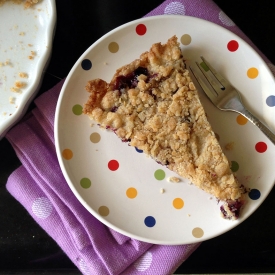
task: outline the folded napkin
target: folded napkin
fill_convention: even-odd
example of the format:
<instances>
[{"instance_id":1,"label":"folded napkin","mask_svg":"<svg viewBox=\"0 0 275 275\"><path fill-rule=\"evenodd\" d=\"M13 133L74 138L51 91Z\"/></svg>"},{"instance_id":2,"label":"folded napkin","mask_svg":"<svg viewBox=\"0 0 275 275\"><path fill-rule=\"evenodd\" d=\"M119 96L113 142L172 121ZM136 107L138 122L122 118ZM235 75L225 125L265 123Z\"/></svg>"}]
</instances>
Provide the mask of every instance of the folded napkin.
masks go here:
<instances>
[{"instance_id":1,"label":"folded napkin","mask_svg":"<svg viewBox=\"0 0 275 275\"><path fill-rule=\"evenodd\" d=\"M192 253L200 244L169 246L155 245L138 241L122 235L105 226L90 214L80 203L73 194L66 182L60 169L55 151L53 128L56 103L64 81L62 81L54 87L36 99L35 103L37 107L5 135L12 145L22 165L10 175L7 184L7 190L23 205L33 218L58 244L83 274L154 274L172 274ZM266 61L274 73L274 67L253 45L249 40L238 28L219 8L212 0L187 0L175 1L167 0L146 16L165 14L176 14L194 16L211 21L231 30L252 45Z\"/></svg>"}]
</instances>

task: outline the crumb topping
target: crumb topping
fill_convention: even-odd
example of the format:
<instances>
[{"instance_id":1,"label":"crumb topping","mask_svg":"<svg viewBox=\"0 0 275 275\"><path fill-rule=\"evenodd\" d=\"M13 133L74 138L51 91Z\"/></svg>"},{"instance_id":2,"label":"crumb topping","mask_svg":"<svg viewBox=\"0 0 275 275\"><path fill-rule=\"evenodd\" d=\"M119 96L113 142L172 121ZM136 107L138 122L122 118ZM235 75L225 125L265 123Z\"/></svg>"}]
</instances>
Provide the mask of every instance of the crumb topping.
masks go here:
<instances>
[{"instance_id":1,"label":"crumb topping","mask_svg":"<svg viewBox=\"0 0 275 275\"><path fill-rule=\"evenodd\" d=\"M141 54L140 58L118 69L109 84L101 79L95 79L88 82L85 89L91 94L82 111L103 127L114 131L118 137L141 150L158 162L191 181L198 187L222 200L235 200L241 197L245 190L236 180L230 169L229 163L221 148L209 123L199 99L198 93L186 67L176 36L172 36L166 44L157 43L152 45L150 51Z\"/></svg>"}]
</instances>

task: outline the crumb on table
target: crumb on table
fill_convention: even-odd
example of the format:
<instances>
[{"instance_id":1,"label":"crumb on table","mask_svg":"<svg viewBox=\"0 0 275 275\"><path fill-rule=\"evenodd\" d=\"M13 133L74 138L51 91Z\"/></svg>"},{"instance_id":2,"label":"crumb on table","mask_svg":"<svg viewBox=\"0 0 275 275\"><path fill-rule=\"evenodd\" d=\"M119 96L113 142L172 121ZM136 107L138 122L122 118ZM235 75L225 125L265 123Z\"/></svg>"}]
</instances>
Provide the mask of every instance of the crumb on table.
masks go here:
<instances>
[{"instance_id":1,"label":"crumb on table","mask_svg":"<svg viewBox=\"0 0 275 275\"><path fill-rule=\"evenodd\" d=\"M40 1L38 0L13 0L12 2L16 4L19 4L24 3L24 8L29 8L34 5L38 3ZM0 0L0 6L4 4L6 2L8 2L8 0Z\"/></svg>"},{"instance_id":2,"label":"crumb on table","mask_svg":"<svg viewBox=\"0 0 275 275\"><path fill-rule=\"evenodd\" d=\"M21 81L16 81L14 85L15 87L20 88L24 88L26 85L26 83Z\"/></svg>"},{"instance_id":3,"label":"crumb on table","mask_svg":"<svg viewBox=\"0 0 275 275\"><path fill-rule=\"evenodd\" d=\"M23 72L21 72L17 75L19 75L19 77L24 78L28 78L28 74Z\"/></svg>"}]
</instances>

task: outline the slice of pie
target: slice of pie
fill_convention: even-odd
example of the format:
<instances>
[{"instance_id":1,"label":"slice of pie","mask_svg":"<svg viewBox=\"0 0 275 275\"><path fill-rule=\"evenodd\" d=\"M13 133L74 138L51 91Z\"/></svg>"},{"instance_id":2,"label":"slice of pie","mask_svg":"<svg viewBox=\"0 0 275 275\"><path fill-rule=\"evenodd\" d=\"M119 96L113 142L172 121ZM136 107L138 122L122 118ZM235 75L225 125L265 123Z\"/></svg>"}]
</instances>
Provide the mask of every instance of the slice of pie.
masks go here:
<instances>
[{"instance_id":1,"label":"slice of pie","mask_svg":"<svg viewBox=\"0 0 275 275\"><path fill-rule=\"evenodd\" d=\"M176 36L172 36L166 44L154 43L149 51L141 54L140 58L118 69L109 83L101 79L95 79L88 82L86 90L91 94L83 109L83 113L88 115L92 120L97 122L102 127L113 130L120 139L141 150L158 162L183 177L188 179L198 187L227 203L221 208L224 218L238 218L240 209L243 204L243 195L246 191L244 186L240 185L230 170L229 162L224 154L208 121L204 110L199 99L198 93L190 77Z\"/></svg>"}]
</instances>

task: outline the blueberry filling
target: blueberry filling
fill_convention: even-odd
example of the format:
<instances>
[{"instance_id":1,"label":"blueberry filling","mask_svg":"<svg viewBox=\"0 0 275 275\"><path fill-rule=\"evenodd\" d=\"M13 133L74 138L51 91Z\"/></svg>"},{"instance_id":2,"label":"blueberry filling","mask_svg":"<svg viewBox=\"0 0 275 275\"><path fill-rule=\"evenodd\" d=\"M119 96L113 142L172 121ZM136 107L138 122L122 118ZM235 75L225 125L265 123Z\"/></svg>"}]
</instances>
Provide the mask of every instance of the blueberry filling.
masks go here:
<instances>
[{"instance_id":1,"label":"blueberry filling","mask_svg":"<svg viewBox=\"0 0 275 275\"><path fill-rule=\"evenodd\" d=\"M117 111L118 107L117 106L113 106L110 111L110 112L114 112L113 113Z\"/></svg>"},{"instance_id":2,"label":"blueberry filling","mask_svg":"<svg viewBox=\"0 0 275 275\"><path fill-rule=\"evenodd\" d=\"M241 209L243 205L243 202L238 200L236 201L228 201L226 202L229 209L231 213L231 215L225 210L224 206L223 204L220 208L221 212L225 219L226 218L230 218L230 216L233 216L237 219L239 218Z\"/></svg>"},{"instance_id":3,"label":"blueberry filling","mask_svg":"<svg viewBox=\"0 0 275 275\"><path fill-rule=\"evenodd\" d=\"M138 82L138 76L142 74L146 76L149 74L147 69L142 67L138 67L135 71L125 76L122 75L117 77L115 83L115 89L121 91L119 92L124 92L124 89L130 88L134 88L137 86Z\"/></svg>"},{"instance_id":4,"label":"blueberry filling","mask_svg":"<svg viewBox=\"0 0 275 275\"><path fill-rule=\"evenodd\" d=\"M121 139L122 142L131 142L131 139Z\"/></svg>"}]
</instances>

